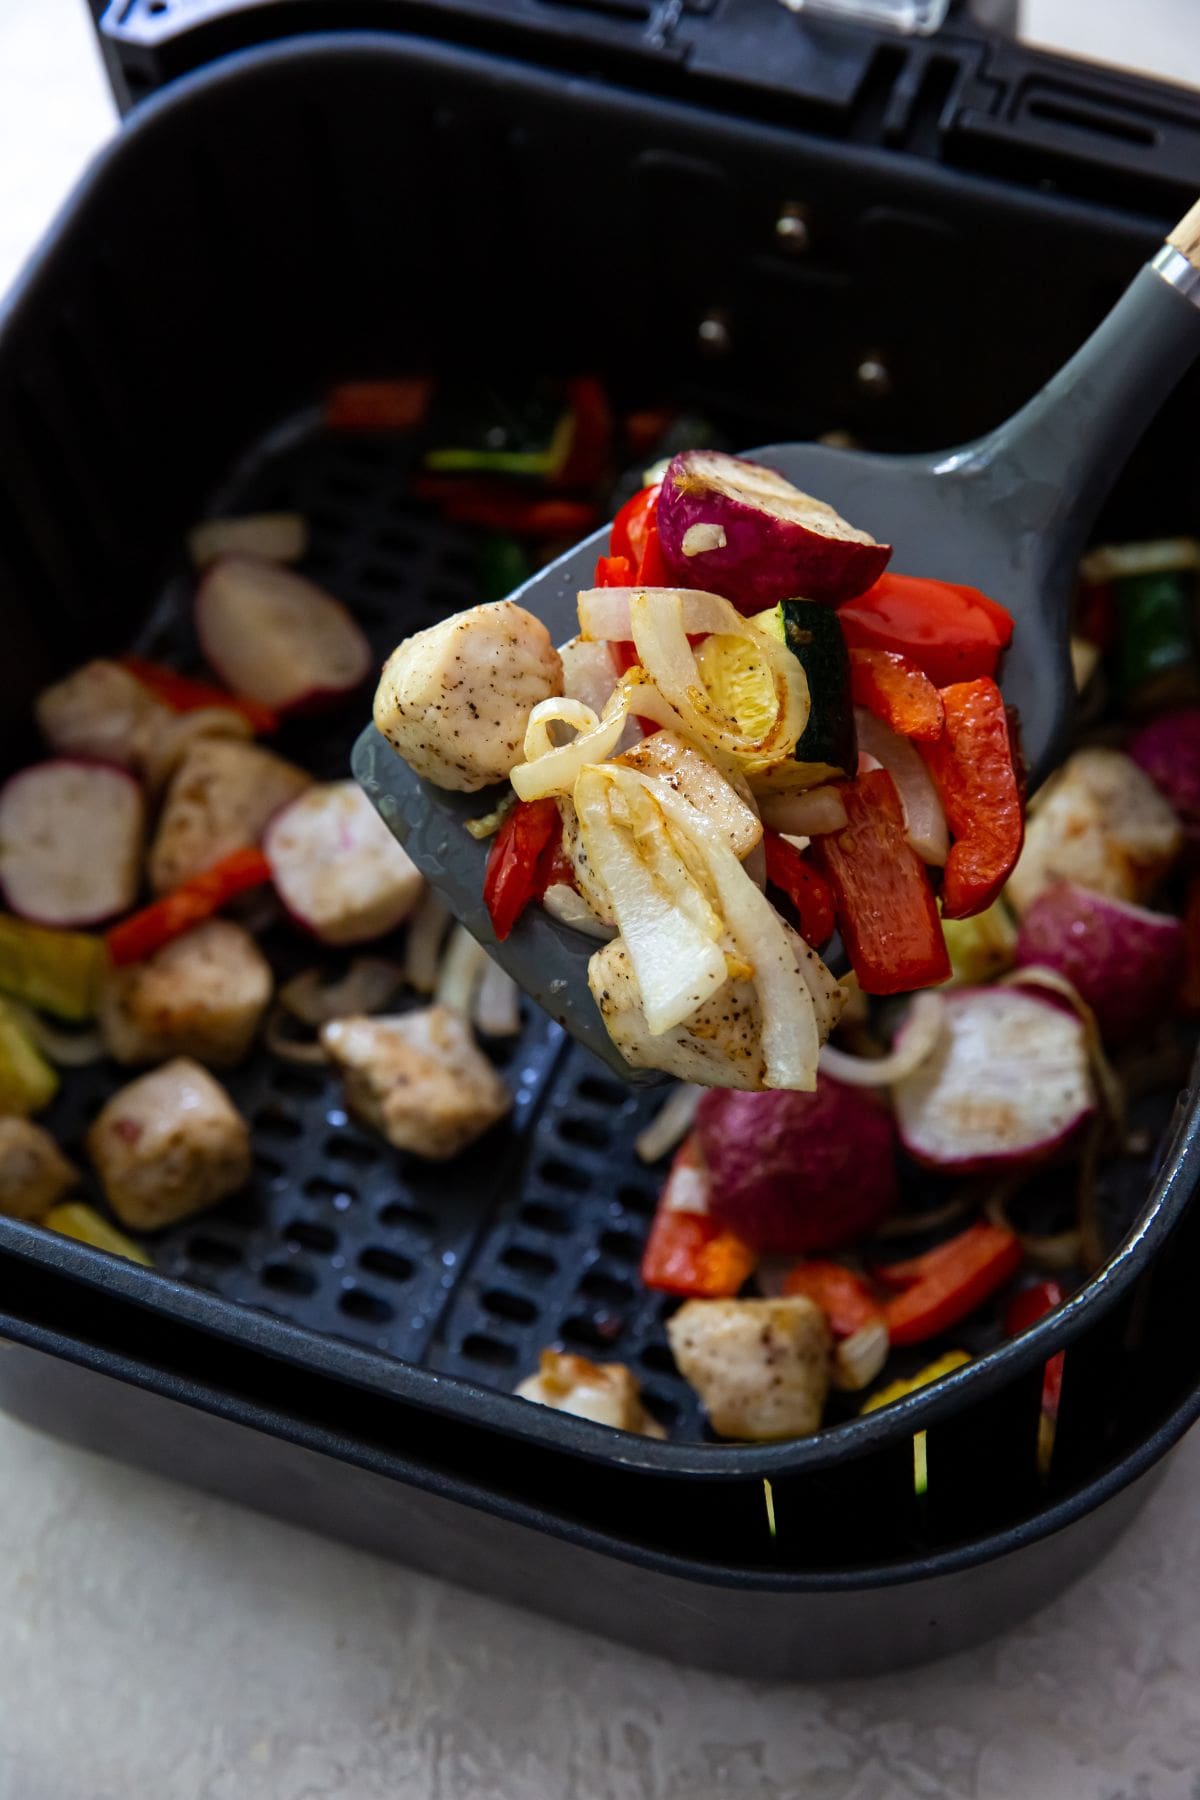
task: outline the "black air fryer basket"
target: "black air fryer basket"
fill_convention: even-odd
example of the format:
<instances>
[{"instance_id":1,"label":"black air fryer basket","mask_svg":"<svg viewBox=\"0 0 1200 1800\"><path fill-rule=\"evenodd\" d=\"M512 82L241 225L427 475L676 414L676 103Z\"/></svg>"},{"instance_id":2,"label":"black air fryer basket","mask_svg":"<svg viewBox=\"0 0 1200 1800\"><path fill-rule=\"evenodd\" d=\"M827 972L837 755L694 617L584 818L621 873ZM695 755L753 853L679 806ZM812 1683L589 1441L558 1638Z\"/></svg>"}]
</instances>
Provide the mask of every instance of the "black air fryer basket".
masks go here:
<instances>
[{"instance_id":1,"label":"black air fryer basket","mask_svg":"<svg viewBox=\"0 0 1200 1800\"><path fill-rule=\"evenodd\" d=\"M88 654L130 645L186 662L193 655L176 546L200 512L298 507L312 524L311 572L355 608L381 655L405 632L476 599L469 541L412 501L405 442L323 436L315 401L335 378L424 369L461 376L597 370L622 393L669 393L734 421L747 442L847 425L879 443L913 447L969 437L1035 388L1094 322L1190 195L1153 167L1128 213L1095 204L1087 165L1071 195L863 142L885 96L866 87L857 131L826 137L648 85L557 71L415 36L321 36L236 55L146 103L86 184L20 291L0 335L0 583L9 650L1 670L6 758L30 754L29 704L39 685ZM631 1136L657 1102L622 1088L532 1013L505 1060L518 1102L511 1129L444 1169L399 1158L347 1119L336 1085L318 1073L254 1059L229 1084L254 1129L256 1174L245 1196L160 1238L154 1273L0 1219L1 1397L10 1409L59 1433L672 1655L748 1672L829 1674L882 1666L967 1643L1046 1598L1098 1555L1140 1501L1147 1473L1197 1410L1200 1363L1185 1299L1198 1240L1196 1095L1149 1105L1159 1164L1121 1158L1106 1174L1114 1260L1061 1314L923 1394L800 1443L736 1447L712 1442L665 1346L663 1300L640 1289L636 1270L660 1175L632 1157ZM545 1344L631 1363L670 1440L629 1438L509 1397ZM1178 529L1196 504L1198 453L1179 425L1197 399L1194 381L1153 429L1111 506L1113 531ZM1065 1383L1051 1476L1039 1478L1036 1451L1043 1363L1065 1345ZM117 1075L104 1068L70 1083L49 1122L70 1148ZM343 773L360 718L353 710L292 746L318 773ZM914 1433L926 1433L928 1492L913 1488ZM811 248L775 227L802 210ZM886 390L855 375L870 358L890 372ZM1032 314L1036 342L1011 336Z\"/></svg>"}]
</instances>

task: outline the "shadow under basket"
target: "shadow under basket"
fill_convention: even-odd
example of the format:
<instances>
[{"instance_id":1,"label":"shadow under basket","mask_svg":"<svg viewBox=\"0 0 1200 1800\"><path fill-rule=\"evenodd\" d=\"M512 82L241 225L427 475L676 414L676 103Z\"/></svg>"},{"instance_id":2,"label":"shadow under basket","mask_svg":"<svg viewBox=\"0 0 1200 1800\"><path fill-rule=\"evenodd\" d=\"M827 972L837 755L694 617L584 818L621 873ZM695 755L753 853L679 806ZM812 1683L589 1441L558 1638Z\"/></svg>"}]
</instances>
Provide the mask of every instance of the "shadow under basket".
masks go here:
<instances>
[{"instance_id":1,"label":"shadow under basket","mask_svg":"<svg viewBox=\"0 0 1200 1800\"><path fill-rule=\"evenodd\" d=\"M472 539L412 500L407 442L322 433L317 400L333 379L423 369L460 378L598 370L619 393L674 396L750 441L847 425L897 447L969 436L1034 388L1090 325L1156 236L1154 223L928 166L867 164L855 148L403 36L341 36L240 54L149 102L101 160L25 280L0 332L0 582L9 650L0 669L0 728L10 763L33 752L28 710L38 686L87 655L131 646L194 666L180 535L200 514L296 507L311 521L308 571L354 609L381 658L400 636L477 599ZM1195 1090L1140 1119L1159 1151L1107 1171L1113 1259L1060 1313L1009 1346L986 1315L968 1344L978 1359L932 1390L799 1443L737 1447L714 1442L665 1345L666 1301L642 1289L636 1271L661 1175L636 1161L631 1140L660 1100L625 1089L527 1008L519 1038L492 1048L517 1096L513 1120L448 1168L397 1156L347 1118L335 1081L257 1054L228 1083L254 1130L256 1172L243 1196L156 1239L154 1272L0 1219L0 1402L60 1435L673 1657L751 1674L825 1676L894 1666L981 1638L1051 1596L1098 1556L1142 1500L1150 1471L1197 1410L1200 1348L1187 1324L1200 1217L1188 1204L1200 1155ZM549 1343L632 1365L668 1440L642 1441L515 1400L510 1390ZM1169 407L1112 502L1113 531L1177 529L1197 485L1197 448ZM280 746L323 776L343 775L367 705L363 695L337 715L287 727ZM797 193L836 225L814 279L779 258L770 223ZM106 1064L69 1078L47 1121L70 1152L121 1072ZM935 274L915 293L903 219L925 244L933 220L964 274L951 318ZM1043 1366L1066 1349L1059 1429L1048 1475L1036 1455ZM865 344L904 343L890 394L868 402L853 380ZM1006 291L1044 294L1036 345L1009 344L995 323ZM299 969L313 953L280 933L272 961ZM721 354L698 325L717 314L728 324ZM871 238L869 219L895 206L894 235Z\"/></svg>"}]
</instances>

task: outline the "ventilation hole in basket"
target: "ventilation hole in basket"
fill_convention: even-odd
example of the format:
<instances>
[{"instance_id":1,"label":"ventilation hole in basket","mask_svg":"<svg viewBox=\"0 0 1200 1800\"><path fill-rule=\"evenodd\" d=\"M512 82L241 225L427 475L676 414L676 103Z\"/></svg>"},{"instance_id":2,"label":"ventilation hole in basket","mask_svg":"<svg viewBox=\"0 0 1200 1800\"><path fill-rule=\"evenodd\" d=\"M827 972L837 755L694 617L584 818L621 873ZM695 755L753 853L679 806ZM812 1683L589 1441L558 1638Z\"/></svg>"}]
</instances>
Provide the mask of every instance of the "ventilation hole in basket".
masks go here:
<instances>
[{"instance_id":1,"label":"ventilation hole in basket","mask_svg":"<svg viewBox=\"0 0 1200 1800\"><path fill-rule=\"evenodd\" d=\"M618 1189L618 1200L625 1209L649 1217L655 1211L657 1203L657 1191L626 1183Z\"/></svg>"},{"instance_id":2,"label":"ventilation hole in basket","mask_svg":"<svg viewBox=\"0 0 1200 1800\"><path fill-rule=\"evenodd\" d=\"M674 1426L680 1415L680 1407L675 1401L655 1390L643 1390L642 1398L648 1412L668 1431Z\"/></svg>"},{"instance_id":3,"label":"ventilation hole in basket","mask_svg":"<svg viewBox=\"0 0 1200 1800\"><path fill-rule=\"evenodd\" d=\"M261 1150L256 1150L253 1159L256 1170L267 1179L276 1180L283 1176L285 1172L285 1165L275 1157Z\"/></svg>"},{"instance_id":4,"label":"ventilation hole in basket","mask_svg":"<svg viewBox=\"0 0 1200 1800\"><path fill-rule=\"evenodd\" d=\"M571 1230L571 1223L567 1214L559 1208L546 1205L539 1202L530 1202L523 1205L520 1210L520 1216L523 1222L534 1228L553 1235L565 1235Z\"/></svg>"},{"instance_id":5,"label":"ventilation hole in basket","mask_svg":"<svg viewBox=\"0 0 1200 1800\"><path fill-rule=\"evenodd\" d=\"M434 1221L431 1215L419 1209L408 1206L400 1202L391 1202L382 1208L378 1216L381 1224L388 1227L404 1228L428 1234L434 1231Z\"/></svg>"},{"instance_id":6,"label":"ventilation hole in basket","mask_svg":"<svg viewBox=\"0 0 1200 1800\"><path fill-rule=\"evenodd\" d=\"M611 1133L607 1122L576 1117L564 1119L559 1126L559 1134L565 1141L593 1148L604 1148L610 1143Z\"/></svg>"},{"instance_id":7,"label":"ventilation hole in basket","mask_svg":"<svg viewBox=\"0 0 1200 1800\"><path fill-rule=\"evenodd\" d=\"M541 1178L548 1186L560 1188L573 1192L584 1192L591 1186L590 1175L556 1159L552 1159L542 1164L539 1171Z\"/></svg>"},{"instance_id":8,"label":"ventilation hole in basket","mask_svg":"<svg viewBox=\"0 0 1200 1800\"><path fill-rule=\"evenodd\" d=\"M592 1270L579 1281L579 1293L604 1304L619 1305L627 1304L633 1297L633 1286L622 1278L611 1276L599 1270Z\"/></svg>"},{"instance_id":9,"label":"ventilation hole in basket","mask_svg":"<svg viewBox=\"0 0 1200 1800\"><path fill-rule=\"evenodd\" d=\"M510 1367L517 1361L517 1352L514 1347L495 1338L481 1333L473 1333L461 1343L461 1355L468 1360L494 1367Z\"/></svg>"},{"instance_id":10,"label":"ventilation hole in basket","mask_svg":"<svg viewBox=\"0 0 1200 1800\"><path fill-rule=\"evenodd\" d=\"M327 1155L332 1158L348 1162L361 1167L367 1166L376 1162L378 1153L372 1144L345 1136L338 1135L328 1139L325 1146Z\"/></svg>"},{"instance_id":11,"label":"ventilation hole in basket","mask_svg":"<svg viewBox=\"0 0 1200 1800\"><path fill-rule=\"evenodd\" d=\"M512 1270L536 1280L547 1280L557 1272L557 1264L552 1257L519 1245L510 1245L500 1257L501 1263Z\"/></svg>"},{"instance_id":12,"label":"ventilation hole in basket","mask_svg":"<svg viewBox=\"0 0 1200 1800\"><path fill-rule=\"evenodd\" d=\"M287 1139L295 1139L303 1134L303 1123L292 1114L278 1105L269 1105L259 1109L254 1116L254 1127L267 1135Z\"/></svg>"},{"instance_id":13,"label":"ventilation hole in basket","mask_svg":"<svg viewBox=\"0 0 1200 1800\"><path fill-rule=\"evenodd\" d=\"M316 1279L309 1270L290 1264L269 1264L262 1270L260 1279L263 1285L273 1290L300 1296L308 1296L314 1292L317 1284Z\"/></svg>"},{"instance_id":14,"label":"ventilation hole in basket","mask_svg":"<svg viewBox=\"0 0 1200 1800\"><path fill-rule=\"evenodd\" d=\"M389 1303L365 1289L353 1285L342 1293L338 1301L338 1309L347 1316L375 1323L386 1323L394 1317L393 1309Z\"/></svg>"},{"instance_id":15,"label":"ventilation hole in basket","mask_svg":"<svg viewBox=\"0 0 1200 1800\"><path fill-rule=\"evenodd\" d=\"M335 1250L337 1243L337 1234L327 1226L309 1220L293 1220L285 1226L283 1232L284 1242L322 1254L329 1254Z\"/></svg>"},{"instance_id":16,"label":"ventilation hole in basket","mask_svg":"<svg viewBox=\"0 0 1200 1800\"><path fill-rule=\"evenodd\" d=\"M303 1191L308 1197L319 1200L330 1201L341 1208L347 1207L357 1199L356 1191L344 1183L335 1182L326 1177L318 1175L305 1180Z\"/></svg>"},{"instance_id":17,"label":"ventilation hole in basket","mask_svg":"<svg viewBox=\"0 0 1200 1800\"><path fill-rule=\"evenodd\" d=\"M492 1289L482 1295L482 1304L485 1310L494 1316L509 1320L518 1324L530 1324L537 1317L538 1309L531 1301L501 1289Z\"/></svg>"},{"instance_id":18,"label":"ventilation hole in basket","mask_svg":"<svg viewBox=\"0 0 1200 1800\"><path fill-rule=\"evenodd\" d=\"M565 1344L599 1352L609 1352L624 1326L622 1320L601 1315L596 1317L577 1315L564 1321L561 1328L561 1336Z\"/></svg>"},{"instance_id":19,"label":"ventilation hole in basket","mask_svg":"<svg viewBox=\"0 0 1200 1800\"><path fill-rule=\"evenodd\" d=\"M360 1267L390 1281L407 1282L414 1273L415 1265L409 1258L391 1250L380 1248L368 1248L359 1257Z\"/></svg>"},{"instance_id":20,"label":"ventilation hole in basket","mask_svg":"<svg viewBox=\"0 0 1200 1800\"><path fill-rule=\"evenodd\" d=\"M657 1373L678 1375L677 1367L669 1347L665 1344L651 1343L641 1350L639 1360L643 1366Z\"/></svg>"},{"instance_id":21,"label":"ventilation hole in basket","mask_svg":"<svg viewBox=\"0 0 1200 1800\"><path fill-rule=\"evenodd\" d=\"M221 1240L202 1235L188 1239L187 1254L194 1261L217 1269L235 1267L241 1260L240 1249Z\"/></svg>"},{"instance_id":22,"label":"ventilation hole in basket","mask_svg":"<svg viewBox=\"0 0 1200 1800\"><path fill-rule=\"evenodd\" d=\"M273 1070L272 1083L277 1092L287 1097L301 1099L311 1099L322 1093L326 1084L326 1077L294 1067L279 1065Z\"/></svg>"},{"instance_id":23,"label":"ventilation hole in basket","mask_svg":"<svg viewBox=\"0 0 1200 1800\"><path fill-rule=\"evenodd\" d=\"M581 1098L605 1106L615 1108L623 1108L629 1098L628 1091L617 1084L595 1076L587 1076L577 1084L576 1092Z\"/></svg>"},{"instance_id":24,"label":"ventilation hole in basket","mask_svg":"<svg viewBox=\"0 0 1200 1800\"><path fill-rule=\"evenodd\" d=\"M599 1248L608 1255L622 1261L635 1262L640 1261L643 1247L641 1240L629 1233L621 1231L605 1231L599 1239Z\"/></svg>"}]
</instances>

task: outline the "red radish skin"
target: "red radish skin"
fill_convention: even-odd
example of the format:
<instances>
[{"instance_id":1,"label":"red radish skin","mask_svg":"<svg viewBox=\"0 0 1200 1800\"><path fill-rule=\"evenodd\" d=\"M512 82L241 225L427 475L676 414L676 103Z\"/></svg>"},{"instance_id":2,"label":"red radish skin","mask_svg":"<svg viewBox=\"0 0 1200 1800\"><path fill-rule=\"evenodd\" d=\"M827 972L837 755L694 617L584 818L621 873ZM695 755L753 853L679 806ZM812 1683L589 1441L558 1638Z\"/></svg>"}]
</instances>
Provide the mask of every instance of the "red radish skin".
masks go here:
<instances>
[{"instance_id":1,"label":"red radish skin","mask_svg":"<svg viewBox=\"0 0 1200 1800\"><path fill-rule=\"evenodd\" d=\"M1181 819L1193 841L1200 839L1200 708L1190 708L1158 717L1141 728L1127 744L1128 753L1150 778Z\"/></svg>"},{"instance_id":2,"label":"red radish skin","mask_svg":"<svg viewBox=\"0 0 1200 1800\"><path fill-rule=\"evenodd\" d=\"M1023 915L1017 939L1016 960L1018 967L1037 965L1054 969L1070 980L1093 1011L1103 1037L1114 1044L1127 1041L1173 1012L1175 994L1184 972L1184 933L1179 920L1064 882L1046 889Z\"/></svg>"},{"instance_id":3,"label":"red radish skin","mask_svg":"<svg viewBox=\"0 0 1200 1800\"><path fill-rule=\"evenodd\" d=\"M703 1096L697 1114L696 1135L711 1176L710 1211L760 1252L801 1255L839 1247L869 1232L896 1203L895 1131L888 1109L868 1093L842 1085L822 1074L814 1093L710 1090Z\"/></svg>"},{"instance_id":4,"label":"red radish skin","mask_svg":"<svg viewBox=\"0 0 1200 1800\"><path fill-rule=\"evenodd\" d=\"M127 771L110 764L64 757L36 765L13 776L0 792L0 886L13 913L46 926L75 928L100 924L131 907L138 895L145 830L145 808L140 786Z\"/></svg>"},{"instance_id":5,"label":"red radish skin","mask_svg":"<svg viewBox=\"0 0 1200 1800\"><path fill-rule=\"evenodd\" d=\"M831 507L804 494L773 470L716 451L684 451L668 465L659 497L657 523L663 556L670 576L684 586L720 593L748 615L795 595L835 605L871 587L885 567L892 551L842 519Z\"/></svg>"},{"instance_id":6,"label":"red radish skin","mask_svg":"<svg viewBox=\"0 0 1200 1800\"><path fill-rule=\"evenodd\" d=\"M1072 1138L1096 1107L1084 1029L1077 1016L1050 997L1011 986L947 992L943 997L945 1029L940 1045L919 1069L896 1084L891 1092L904 1149L923 1166L957 1174L1004 1172L1045 1161Z\"/></svg>"},{"instance_id":7,"label":"red radish skin","mask_svg":"<svg viewBox=\"0 0 1200 1800\"><path fill-rule=\"evenodd\" d=\"M307 713L333 706L361 685L372 668L372 653L367 639L344 605L295 572L244 556L224 556L209 566L198 588L195 603L195 624L205 658L231 692L270 707L277 713Z\"/></svg>"},{"instance_id":8,"label":"red radish skin","mask_svg":"<svg viewBox=\"0 0 1200 1800\"><path fill-rule=\"evenodd\" d=\"M264 834L263 847L278 896L294 921L324 944L345 946L369 942L394 929L407 918L424 892L423 878L356 783L348 781L315 786L275 813Z\"/></svg>"}]
</instances>

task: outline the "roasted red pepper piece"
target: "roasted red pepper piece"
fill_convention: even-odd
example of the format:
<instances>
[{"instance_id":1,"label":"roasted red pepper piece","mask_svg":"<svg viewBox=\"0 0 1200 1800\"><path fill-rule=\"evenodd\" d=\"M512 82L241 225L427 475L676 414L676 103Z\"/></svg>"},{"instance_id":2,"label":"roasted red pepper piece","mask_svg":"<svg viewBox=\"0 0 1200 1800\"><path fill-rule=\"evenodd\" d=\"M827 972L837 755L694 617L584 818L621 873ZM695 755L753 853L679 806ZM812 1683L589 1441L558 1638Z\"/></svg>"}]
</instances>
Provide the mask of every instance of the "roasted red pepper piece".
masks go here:
<instances>
[{"instance_id":1,"label":"roasted red pepper piece","mask_svg":"<svg viewBox=\"0 0 1200 1800\"><path fill-rule=\"evenodd\" d=\"M641 1274L645 1287L686 1297L726 1298L735 1296L756 1266L756 1253L737 1235L707 1213L678 1210L667 1203L674 1187L707 1183L707 1173L694 1136L687 1137L677 1151L660 1200L643 1255Z\"/></svg>"},{"instance_id":2,"label":"roasted red pepper piece","mask_svg":"<svg viewBox=\"0 0 1200 1800\"><path fill-rule=\"evenodd\" d=\"M882 1283L903 1289L882 1309L892 1343L899 1345L913 1344L935 1336L961 1321L1016 1273L1023 1259L1020 1241L1013 1231L982 1221L922 1255L875 1269Z\"/></svg>"},{"instance_id":3,"label":"roasted red pepper piece","mask_svg":"<svg viewBox=\"0 0 1200 1800\"><path fill-rule=\"evenodd\" d=\"M797 848L778 833L768 828L763 833L767 882L782 892L792 904L798 916L800 933L809 944L819 948L832 936L835 924L833 889L825 876L809 862Z\"/></svg>"},{"instance_id":4,"label":"roasted red pepper piece","mask_svg":"<svg viewBox=\"0 0 1200 1800\"><path fill-rule=\"evenodd\" d=\"M1005 1312L1004 1327L1007 1337L1015 1337L1065 1302L1067 1292L1061 1283L1047 1278L1023 1289L1012 1298ZM1052 1420L1057 1418L1062 1389L1064 1353L1058 1352L1047 1360L1045 1365L1042 1395L1042 1411Z\"/></svg>"},{"instance_id":5,"label":"roasted red pepper piece","mask_svg":"<svg viewBox=\"0 0 1200 1800\"><path fill-rule=\"evenodd\" d=\"M838 1263L814 1260L798 1264L784 1279L783 1290L784 1295L800 1295L812 1299L825 1313L835 1339L846 1339L867 1326L883 1320L883 1309L867 1282L858 1274Z\"/></svg>"},{"instance_id":6,"label":"roasted red pepper piece","mask_svg":"<svg viewBox=\"0 0 1200 1800\"><path fill-rule=\"evenodd\" d=\"M942 735L935 743L922 745L923 755L934 781L954 840L945 867L942 891L942 912L949 919L963 919L985 910L998 896L1019 857L1024 835L1024 819L1020 788L1003 696L993 680L982 678L948 687L941 692L946 719Z\"/></svg>"},{"instance_id":7,"label":"roasted red pepper piece","mask_svg":"<svg viewBox=\"0 0 1200 1800\"><path fill-rule=\"evenodd\" d=\"M867 591L837 608L847 645L852 649L873 649L898 653L911 660L938 688L995 672L1000 653L1012 638L1013 622L1006 610L973 587L887 572Z\"/></svg>"},{"instance_id":8,"label":"roasted red pepper piece","mask_svg":"<svg viewBox=\"0 0 1200 1800\"><path fill-rule=\"evenodd\" d=\"M609 555L598 558L594 575L594 585L599 588L610 587L628 587L632 585L634 570L629 558L624 555Z\"/></svg>"},{"instance_id":9,"label":"roasted red pepper piece","mask_svg":"<svg viewBox=\"0 0 1200 1800\"><path fill-rule=\"evenodd\" d=\"M654 484L639 491L617 513L610 532L610 554L627 558L636 574L645 553L650 527L655 524L661 484Z\"/></svg>"},{"instance_id":10,"label":"roasted red pepper piece","mask_svg":"<svg viewBox=\"0 0 1200 1800\"><path fill-rule=\"evenodd\" d=\"M596 508L589 502L573 498L531 495L529 487L505 483L495 478L425 473L416 478L412 487L419 498L436 505L448 521L524 538L581 538L597 524Z\"/></svg>"},{"instance_id":11,"label":"roasted red pepper piece","mask_svg":"<svg viewBox=\"0 0 1200 1800\"><path fill-rule=\"evenodd\" d=\"M547 797L529 802L518 801L507 813L493 840L487 863L484 884L484 898L498 941L506 940L527 905L539 897L547 882L539 889L541 859L561 830L561 819L556 800Z\"/></svg>"},{"instance_id":12,"label":"roasted red pepper piece","mask_svg":"<svg viewBox=\"0 0 1200 1800\"><path fill-rule=\"evenodd\" d=\"M327 396L324 409L324 423L331 430L397 431L416 428L426 416L434 385L431 380L420 378L350 382L339 384Z\"/></svg>"},{"instance_id":13,"label":"roasted red pepper piece","mask_svg":"<svg viewBox=\"0 0 1200 1800\"><path fill-rule=\"evenodd\" d=\"M257 701L236 696L214 685L184 676L171 669L134 655L121 658L121 665L157 699L177 712L184 713L206 708L220 708L237 712L259 733L271 732L278 727L278 716L269 706Z\"/></svg>"},{"instance_id":14,"label":"roasted red pepper piece","mask_svg":"<svg viewBox=\"0 0 1200 1800\"><path fill-rule=\"evenodd\" d=\"M636 573L635 584L640 587L661 587L671 585L671 579L662 553L657 522L652 522L648 528L643 553Z\"/></svg>"},{"instance_id":15,"label":"roasted red pepper piece","mask_svg":"<svg viewBox=\"0 0 1200 1800\"><path fill-rule=\"evenodd\" d=\"M878 995L897 993L937 984L949 978L951 966L933 892L923 863L906 841L904 815L894 781L886 770L868 771L840 790L849 820L845 828L814 840L811 853L833 886L837 920L845 948L863 991Z\"/></svg>"},{"instance_id":16,"label":"roasted red pepper piece","mask_svg":"<svg viewBox=\"0 0 1200 1800\"><path fill-rule=\"evenodd\" d=\"M591 488L602 479L608 464L614 425L612 410L605 389L599 380L591 376L580 376L568 382L566 392L571 421L571 432L566 456L553 477L554 486L566 488Z\"/></svg>"},{"instance_id":17,"label":"roasted red pepper piece","mask_svg":"<svg viewBox=\"0 0 1200 1800\"><path fill-rule=\"evenodd\" d=\"M921 669L906 657L891 651L854 649L849 652L852 699L886 724L894 732L906 738L933 740L941 734L943 721L943 704L937 689Z\"/></svg>"},{"instance_id":18,"label":"roasted red pepper piece","mask_svg":"<svg viewBox=\"0 0 1200 1800\"><path fill-rule=\"evenodd\" d=\"M263 853L254 846L233 851L204 872L188 880L179 887L110 929L104 936L110 962L118 967L144 960L161 947L211 917L234 896L271 880L271 869Z\"/></svg>"}]
</instances>

